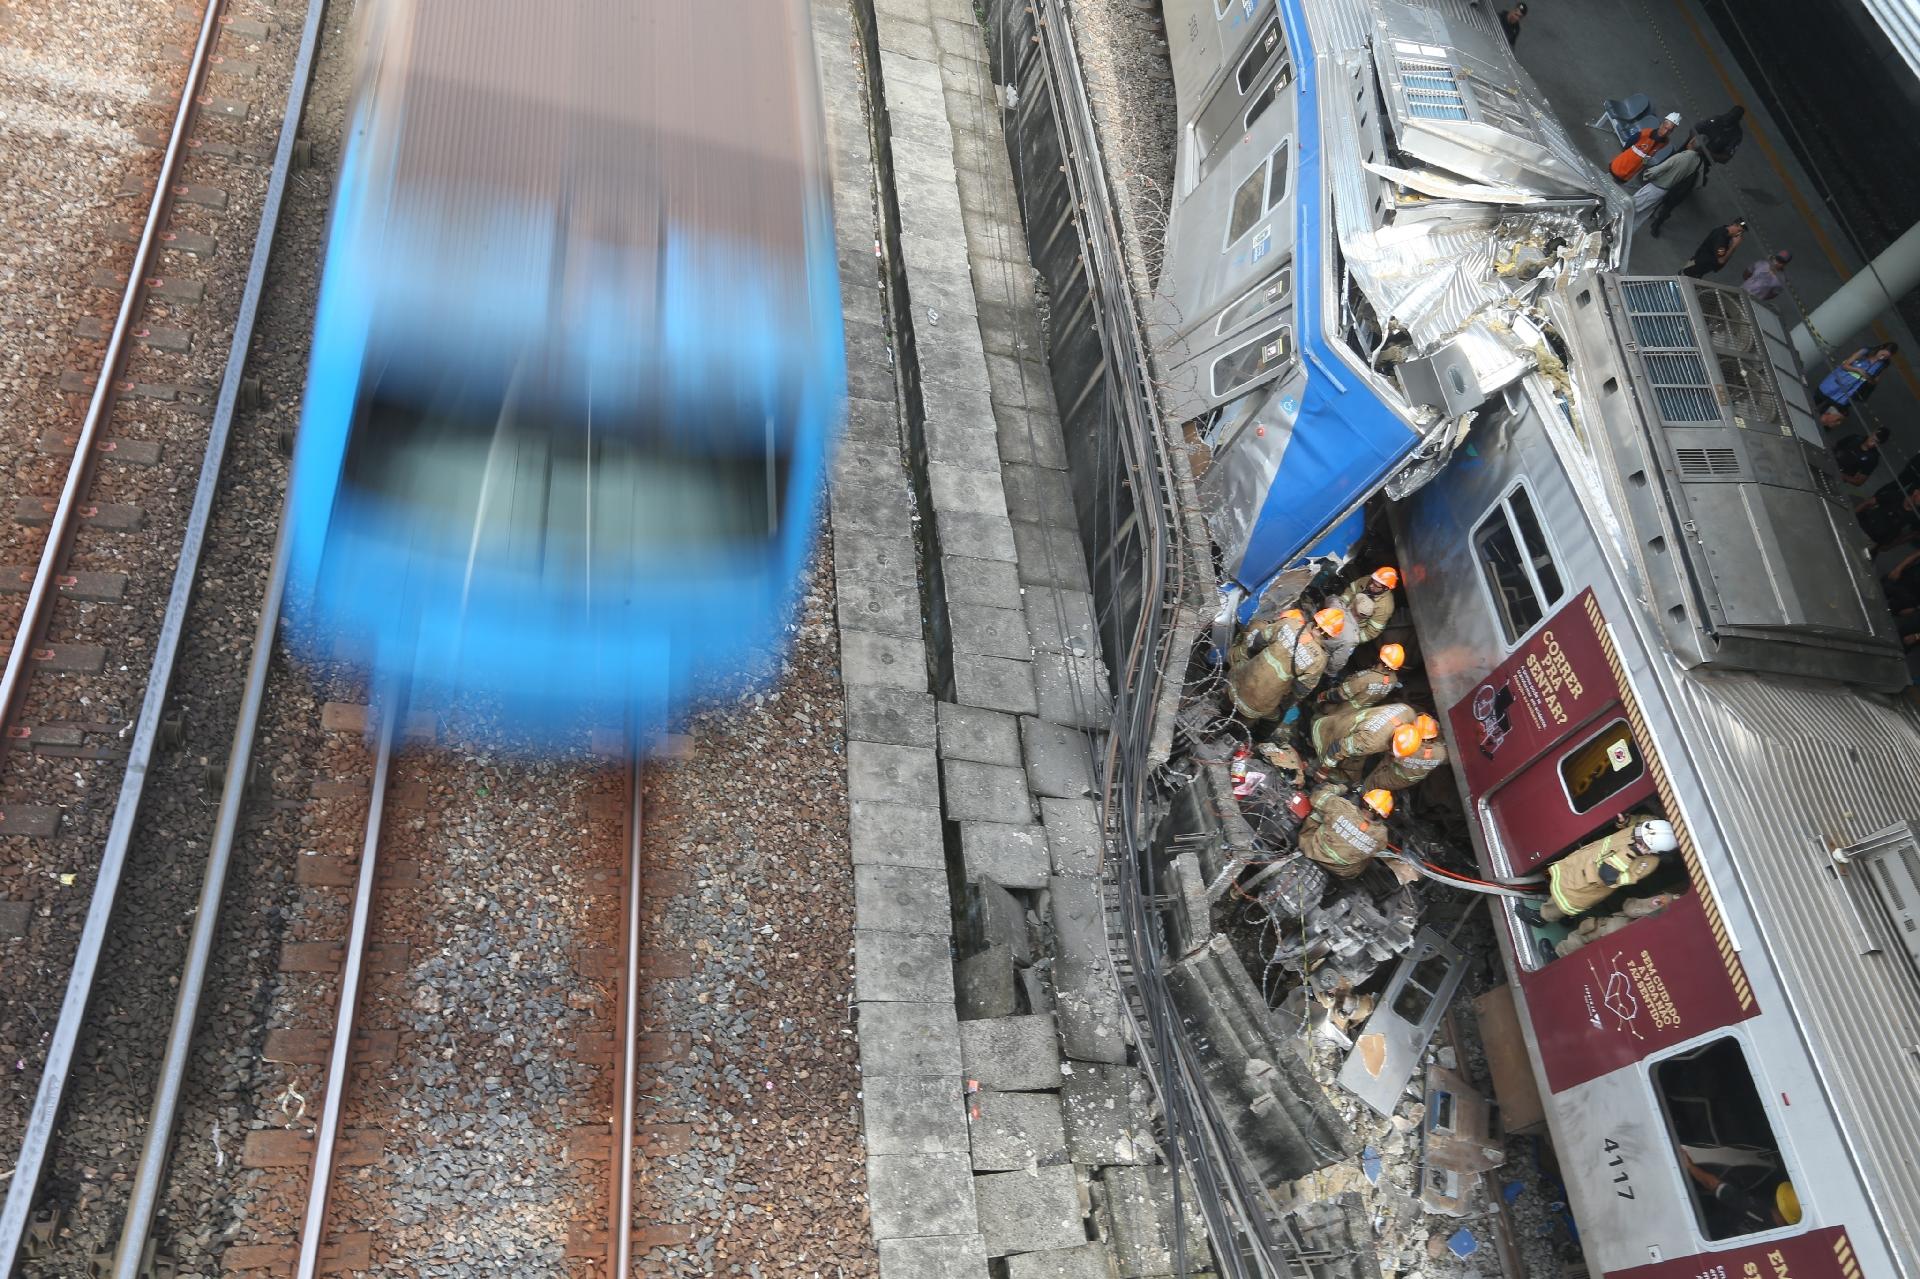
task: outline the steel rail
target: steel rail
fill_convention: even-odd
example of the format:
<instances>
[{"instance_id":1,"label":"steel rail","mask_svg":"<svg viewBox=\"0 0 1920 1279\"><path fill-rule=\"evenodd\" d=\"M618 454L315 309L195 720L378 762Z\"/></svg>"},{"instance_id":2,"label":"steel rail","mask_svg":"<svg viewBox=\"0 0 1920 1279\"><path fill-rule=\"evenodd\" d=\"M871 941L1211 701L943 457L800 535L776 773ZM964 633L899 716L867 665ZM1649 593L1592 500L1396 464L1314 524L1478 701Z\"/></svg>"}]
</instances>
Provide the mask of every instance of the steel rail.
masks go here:
<instances>
[{"instance_id":1,"label":"steel rail","mask_svg":"<svg viewBox=\"0 0 1920 1279\"><path fill-rule=\"evenodd\" d=\"M212 954L222 898L245 793L287 576L287 521L283 510L256 627L241 707L229 748L220 805L166 1049L110 1279L135 1279L138 1263L158 1209L179 1101L184 1088L200 1000ZM202 485L217 485L259 309L318 43L325 0L310 0L234 334L216 405ZM183 554L175 586L183 628L186 596L191 590L210 513L204 519L198 492L189 530L192 555ZM167 646L169 672L178 640Z\"/></svg>"},{"instance_id":2,"label":"steel rail","mask_svg":"<svg viewBox=\"0 0 1920 1279\"><path fill-rule=\"evenodd\" d=\"M187 151L186 141L218 36L225 0L208 0L133 261L70 464L0 680L0 726L11 725L27 681L26 664L40 642L57 589L56 577L67 556L81 501L91 475L96 441L108 414L112 388L146 290L146 282L172 202L174 179ZM7 738L0 734L0 752Z\"/></svg>"},{"instance_id":3,"label":"steel rail","mask_svg":"<svg viewBox=\"0 0 1920 1279\"><path fill-rule=\"evenodd\" d=\"M263 292L267 260L278 219L318 37L323 0L311 1L246 285L171 588L154 648L153 664L128 749L128 757L79 944L0 1219L0 1276L11 1276L19 1267L33 1202L44 1171L80 1031L83 1026L151 766L218 489L242 378ZM195 63L203 78L210 32L218 32L219 0L209 6ZM140 282L161 220L151 213L133 278ZM196 928L209 928L219 906L216 892L209 910L204 896ZM277 615L278 593L271 576L262 619ZM83 435L76 457L76 471L92 451L91 437ZM184 114L177 117L169 155L184 138ZM230 777L246 773L244 758L229 758ZM100 408L110 364L96 387L94 409ZM195 95L196 78L191 70L182 113ZM36 592L51 561L43 554ZM24 615L15 649L28 630ZM97 430L98 420L90 410L88 430ZM169 187L165 173L158 189ZM190 986L182 981L183 1001Z\"/></svg>"},{"instance_id":4,"label":"steel rail","mask_svg":"<svg viewBox=\"0 0 1920 1279\"><path fill-rule=\"evenodd\" d=\"M377 701L378 731L374 770L369 792L369 806L356 883L332 1043L325 1077L323 1110L314 1137L313 1163L305 1216L302 1224L296 1279L316 1279L320 1272L320 1252L325 1232L328 1200L348 1081L348 1072L370 921L382 823L398 723L404 712L398 693Z\"/></svg>"},{"instance_id":5,"label":"steel rail","mask_svg":"<svg viewBox=\"0 0 1920 1279\"><path fill-rule=\"evenodd\" d=\"M619 1079L620 1097L610 1164L615 1181L610 1199L608 1273L615 1279L630 1279L632 1260L633 1184L634 1173L639 1021L639 962L644 892L642 850L644 829L642 799L643 755L637 736L631 746L626 869L625 980L619 1042L615 1046L616 1073Z\"/></svg>"},{"instance_id":6,"label":"steel rail","mask_svg":"<svg viewBox=\"0 0 1920 1279\"><path fill-rule=\"evenodd\" d=\"M1121 447L1142 521L1150 534L1142 568L1142 611L1120 685L1124 725L1110 740L1105 805L1119 828L1127 857L1116 878L1145 1024L1135 1015L1149 1067L1167 1105L1176 1175L1182 1162L1190 1163L1218 1258L1239 1276L1250 1261L1259 1275L1275 1279L1297 1270L1232 1152L1190 1043L1181 1032L1164 978L1167 960L1147 899L1158 895L1151 843L1135 827L1145 808L1154 706L1165 677L1166 620L1177 611L1184 585L1185 556L1175 556L1177 577L1170 595L1166 574L1169 549L1181 541L1173 476L1105 177L1105 168L1069 20L1059 0L1042 0L1035 6L1036 35L1061 107L1057 120L1067 151L1066 177L1085 216L1079 227L1090 276L1105 304L1095 311L1105 347L1124 356L1115 364L1130 393L1117 397L1128 434ZM1185 1274L1184 1227L1176 1207L1183 1190L1176 1176L1175 1257ZM1137 679L1145 658L1147 689ZM1181 1161L1179 1147L1190 1143L1189 1159ZM1125 757L1120 754L1121 737L1130 739Z\"/></svg>"}]
</instances>

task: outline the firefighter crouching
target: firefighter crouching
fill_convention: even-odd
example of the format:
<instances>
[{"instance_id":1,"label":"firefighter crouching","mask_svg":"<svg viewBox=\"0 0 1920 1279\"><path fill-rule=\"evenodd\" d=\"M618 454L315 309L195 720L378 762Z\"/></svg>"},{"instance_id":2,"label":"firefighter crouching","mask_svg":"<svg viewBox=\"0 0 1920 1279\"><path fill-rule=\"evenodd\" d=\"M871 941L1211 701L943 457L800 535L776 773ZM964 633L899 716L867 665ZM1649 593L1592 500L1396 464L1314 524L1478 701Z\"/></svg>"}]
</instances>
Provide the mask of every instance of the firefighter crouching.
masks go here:
<instances>
[{"instance_id":1,"label":"firefighter crouching","mask_svg":"<svg viewBox=\"0 0 1920 1279\"><path fill-rule=\"evenodd\" d=\"M1550 897L1536 911L1522 907L1520 914L1528 923L1552 922L1582 915L1625 887L1643 881L1661 867L1663 857L1677 850L1677 839L1669 821L1650 820L1622 829L1578 848L1550 866Z\"/></svg>"},{"instance_id":2,"label":"firefighter crouching","mask_svg":"<svg viewBox=\"0 0 1920 1279\"><path fill-rule=\"evenodd\" d=\"M1335 709L1341 706L1364 708L1377 705L1401 690L1402 686L1398 673L1405 663L1405 648L1398 643L1388 643L1381 646L1374 664L1341 680L1333 687L1319 694L1318 702L1323 711Z\"/></svg>"},{"instance_id":3,"label":"firefighter crouching","mask_svg":"<svg viewBox=\"0 0 1920 1279\"><path fill-rule=\"evenodd\" d=\"M1355 650L1361 645L1373 642L1382 634L1394 611L1395 603L1393 592L1400 582L1397 568L1383 565L1368 576L1355 580L1328 603L1347 614L1349 625L1328 650L1328 671L1336 675L1343 670Z\"/></svg>"},{"instance_id":4,"label":"firefighter crouching","mask_svg":"<svg viewBox=\"0 0 1920 1279\"><path fill-rule=\"evenodd\" d=\"M1616 932L1639 919L1660 914L1681 896L1676 892L1666 892L1642 898L1631 898L1624 902L1620 912L1606 915L1584 915L1573 932L1557 943L1542 941L1539 948L1549 958L1563 957L1581 948Z\"/></svg>"},{"instance_id":5,"label":"firefighter crouching","mask_svg":"<svg viewBox=\"0 0 1920 1279\"><path fill-rule=\"evenodd\" d=\"M1227 690L1232 708L1253 724L1275 718L1294 696L1306 696L1318 686L1326 665L1325 644L1344 630L1347 618L1338 608L1325 608L1309 620L1301 610L1291 608L1269 622L1247 628L1230 652Z\"/></svg>"},{"instance_id":6,"label":"firefighter crouching","mask_svg":"<svg viewBox=\"0 0 1920 1279\"><path fill-rule=\"evenodd\" d=\"M1444 743L1439 740L1439 727L1433 716L1423 713L1416 716L1414 726L1418 731L1420 740L1418 748L1403 756L1398 750L1387 753L1367 776L1363 784L1368 789L1382 789L1395 792L1414 788L1448 763L1448 754Z\"/></svg>"},{"instance_id":7,"label":"firefighter crouching","mask_svg":"<svg viewBox=\"0 0 1920 1279\"><path fill-rule=\"evenodd\" d=\"M1345 708L1331 711L1315 720L1312 729L1312 741L1319 768L1325 773L1352 764L1352 781L1358 777L1358 768L1367 758L1391 750L1398 757L1410 756L1420 745L1419 730L1415 728L1416 712L1404 703L1387 703L1378 706Z\"/></svg>"},{"instance_id":8,"label":"firefighter crouching","mask_svg":"<svg viewBox=\"0 0 1920 1279\"><path fill-rule=\"evenodd\" d=\"M1393 808L1393 794L1384 790L1370 790L1363 797L1365 808L1351 800L1348 789L1332 784L1320 786L1311 797L1311 809L1302 826L1296 845L1300 852L1339 878L1354 878L1386 846L1387 820Z\"/></svg>"}]
</instances>

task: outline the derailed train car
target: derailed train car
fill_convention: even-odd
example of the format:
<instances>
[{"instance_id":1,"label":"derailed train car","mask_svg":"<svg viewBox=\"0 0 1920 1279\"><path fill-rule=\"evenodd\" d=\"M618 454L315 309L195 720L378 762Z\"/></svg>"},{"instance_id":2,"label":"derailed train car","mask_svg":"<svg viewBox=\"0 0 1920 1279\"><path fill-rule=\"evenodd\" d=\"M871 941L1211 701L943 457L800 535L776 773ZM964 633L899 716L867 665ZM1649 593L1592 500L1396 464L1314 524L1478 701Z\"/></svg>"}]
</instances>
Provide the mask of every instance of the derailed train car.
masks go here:
<instances>
[{"instance_id":1,"label":"derailed train car","mask_svg":"<svg viewBox=\"0 0 1920 1279\"><path fill-rule=\"evenodd\" d=\"M805 3L781 0L734 24L687 0L530 6L502 0L374 0L357 14L362 63L333 210L291 496L290 600L308 643L367 650L380 676L480 692L508 705L522 726L631 717L650 727L700 689L775 648L811 543L827 454L843 406L845 368L823 128Z\"/></svg>"},{"instance_id":2,"label":"derailed train car","mask_svg":"<svg viewBox=\"0 0 1920 1279\"><path fill-rule=\"evenodd\" d=\"M1666 819L1677 833L1680 857L1596 910L1621 913L1629 900L1671 902L1568 954L1557 954L1568 924L1530 924L1509 902L1502 912L1503 945L1584 1246L1601 1272L1652 1279L1698 1275L1913 1276L1920 1261L1920 1120L1914 1105L1920 1018L1920 715L1889 691L1906 684L1903 654L1778 320L1738 291L1686 280L1597 274L1548 306L1574 358L1562 385L1529 378L1476 428L1473 452L1395 511L1404 572L1484 871L1499 877L1533 875L1622 820Z\"/></svg>"},{"instance_id":3,"label":"derailed train car","mask_svg":"<svg viewBox=\"0 0 1920 1279\"><path fill-rule=\"evenodd\" d=\"M1680 855L1629 894L1671 903L1564 954L1567 923L1532 925L1507 905L1497 927L1583 1244L1596 1272L1639 1279L1920 1275L1920 1055L1920 715L1890 691L1906 684L1903 657L1778 323L1733 289L1617 274L1628 233L1618 192L1574 149L1507 48L1491 7L1441 0L1166 0L1182 133L1154 337L1167 406L1209 449L1198 491L1223 564L1224 617L1244 611L1278 573L1350 544L1355 510L1382 490L1391 495L1401 567L1484 873L1524 878L1635 815L1672 822Z\"/></svg>"}]
</instances>

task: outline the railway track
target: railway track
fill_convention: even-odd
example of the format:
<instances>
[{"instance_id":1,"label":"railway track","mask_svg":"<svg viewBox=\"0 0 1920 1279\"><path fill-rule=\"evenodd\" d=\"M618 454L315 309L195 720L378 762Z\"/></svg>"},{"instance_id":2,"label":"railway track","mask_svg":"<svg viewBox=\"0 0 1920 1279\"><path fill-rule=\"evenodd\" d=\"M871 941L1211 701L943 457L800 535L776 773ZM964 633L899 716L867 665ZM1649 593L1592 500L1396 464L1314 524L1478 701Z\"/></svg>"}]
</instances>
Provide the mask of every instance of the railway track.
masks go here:
<instances>
[{"instance_id":1,"label":"railway track","mask_svg":"<svg viewBox=\"0 0 1920 1279\"><path fill-rule=\"evenodd\" d=\"M27 988L10 991L9 1030L26 1020L40 1029L20 1063L39 1067L30 1105L0 1115L0 1141L18 1149L0 1216L0 1275L34 1259L47 1266L72 1226L64 1210L107 1197L87 1174L59 1177L58 1204L38 1200L59 1142L65 1163L83 1165L125 1142L129 1097L108 1109L81 1108L62 1130L75 1064L106 1065L127 1093L144 1090L167 988L147 986L179 963L183 929L130 938L116 912L129 883L146 910L168 912L193 900L182 864L136 839L143 827L171 825L180 795L146 812L147 784L166 751L212 691L198 684L174 701L176 677L187 668L189 607L216 521L245 520L216 504L239 406L259 390L246 373L273 237L285 196L319 28L319 5L290 30L279 15L214 0L198 13L193 44L176 52L186 69L141 219L127 227L132 250L115 312L97 331L105 350L91 375L61 378L62 390L86 396L84 413L59 441L72 449L56 497L21 502L46 517L36 563L9 572L25 592L4 679L7 755L0 799L9 815L12 883L47 922L15 941L8 970L30 976ZM273 115L274 99L221 97L215 71L261 95L288 78L284 116ZM32 872L49 862L70 868L51 895ZM258 233L221 244L257 210ZM141 197L144 179L135 174L120 191ZM262 119L278 142L264 145ZM115 987L93 1008L103 982Z\"/></svg>"}]
</instances>

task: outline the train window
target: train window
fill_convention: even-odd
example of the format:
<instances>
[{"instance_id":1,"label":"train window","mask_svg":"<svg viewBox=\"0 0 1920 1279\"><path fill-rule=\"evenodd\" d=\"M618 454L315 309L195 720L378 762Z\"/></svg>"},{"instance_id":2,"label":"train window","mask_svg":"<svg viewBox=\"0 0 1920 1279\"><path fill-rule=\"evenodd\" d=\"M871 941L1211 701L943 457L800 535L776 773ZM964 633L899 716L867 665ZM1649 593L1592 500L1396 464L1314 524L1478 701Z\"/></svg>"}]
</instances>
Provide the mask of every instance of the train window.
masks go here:
<instances>
[{"instance_id":1,"label":"train window","mask_svg":"<svg viewBox=\"0 0 1920 1279\"><path fill-rule=\"evenodd\" d=\"M1701 1231L1707 1240L1717 1241L1798 1225L1801 1213L1795 1190L1761 1096L1737 1038L1724 1037L1655 1063L1649 1071Z\"/></svg>"},{"instance_id":2,"label":"train window","mask_svg":"<svg viewBox=\"0 0 1920 1279\"><path fill-rule=\"evenodd\" d=\"M1269 174L1266 198L1266 207L1271 210L1285 198L1288 182L1288 159L1287 148L1283 145L1270 161L1268 170Z\"/></svg>"},{"instance_id":3,"label":"train window","mask_svg":"<svg viewBox=\"0 0 1920 1279\"><path fill-rule=\"evenodd\" d=\"M1586 813L1644 775L1645 767L1626 720L1617 720L1564 757L1560 766L1561 777L1573 812Z\"/></svg>"},{"instance_id":4,"label":"train window","mask_svg":"<svg viewBox=\"0 0 1920 1279\"><path fill-rule=\"evenodd\" d=\"M1280 92L1293 82L1292 68L1289 62L1282 65L1279 71L1255 96L1245 113L1243 120L1243 129L1250 129L1272 104Z\"/></svg>"},{"instance_id":5,"label":"train window","mask_svg":"<svg viewBox=\"0 0 1920 1279\"><path fill-rule=\"evenodd\" d=\"M1517 486L1476 527L1472 540L1508 643L1513 643L1530 630L1564 594L1564 585L1527 489Z\"/></svg>"},{"instance_id":6,"label":"train window","mask_svg":"<svg viewBox=\"0 0 1920 1279\"><path fill-rule=\"evenodd\" d=\"M1217 397L1226 395L1290 360L1293 353L1290 327L1282 327L1263 334L1214 361L1211 378L1212 394Z\"/></svg>"},{"instance_id":7,"label":"train window","mask_svg":"<svg viewBox=\"0 0 1920 1279\"><path fill-rule=\"evenodd\" d=\"M1231 210L1227 240L1230 245L1251 230L1265 212L1264 197L1266 175L1264 167L1256 170L1244 180L1236 191Z\"/></svg>"},{"instance_id":8,"label":"train window","mask_svg":"<svg viewBox=\"0 0 1920 1279\"><path fill-rule=\"evenodd\" d=\"M1291 290L1291 265L1282 267L1266 280L1244 294L1225 309L1216 325L1216 335L1223 335L1287 297Z\"/></svg>"},{"instance_id":9,"label":"train window","mask_svg":"<svg viewBox=\"0 0 1920 1279\"><path fill-rule=\"evenodd\" d=\"M1270 19L1259 35L1254 46L1242 60L1236 73L1236 87L1243 96L1255 84L1261 73L1273 60L1278 51L1284 56L1284 43L1281 37L1278 15Z\"/></svg>"}]
</instances>

